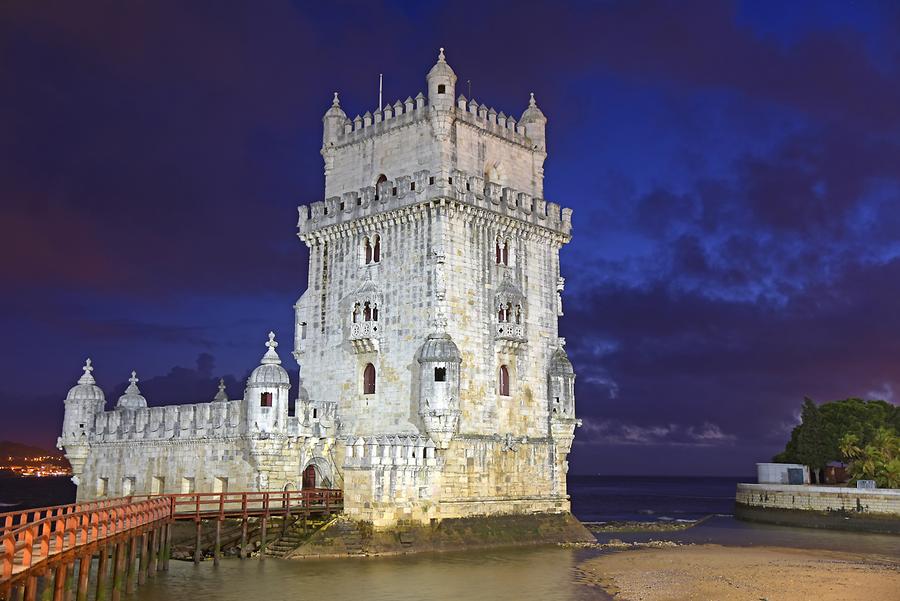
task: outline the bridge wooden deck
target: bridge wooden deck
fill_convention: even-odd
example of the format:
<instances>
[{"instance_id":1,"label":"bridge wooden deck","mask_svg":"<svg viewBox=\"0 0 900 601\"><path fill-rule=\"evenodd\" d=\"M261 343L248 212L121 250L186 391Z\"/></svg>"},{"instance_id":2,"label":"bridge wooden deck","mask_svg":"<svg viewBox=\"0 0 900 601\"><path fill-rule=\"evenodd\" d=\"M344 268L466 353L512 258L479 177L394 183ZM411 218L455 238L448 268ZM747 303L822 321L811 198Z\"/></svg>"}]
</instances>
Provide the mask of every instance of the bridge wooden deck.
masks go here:
<instances>
[{"instance_id":1,"label":"bridge wooden deck","mask_svg":"<svg viewBox=\"0 0 900 601\"><path fill-rule=\"evenodd\" d=\"M259 519L261 535L260 560L265 557L267 521L273 516L306 517L339 513L343 506L342 490L311 489L300 491L197 493L126 497L27 510L0 514L0 600L12 599L34 601L40 588L42 598L65 601L75 598L79 601L88 601L93 590L95 599L118 601L122 592L129 592L153 573L167 570L171 543L170 524L176 520L190 520L196 523L195 563L201 560L201 522L215 519L214 561L219 563L221 523L226 519L242 519L241 558L246 556L248 519ZM92 587L90 581L91 561L96 554L98 561L97 573Z\"/></svg>"}]
</instances>

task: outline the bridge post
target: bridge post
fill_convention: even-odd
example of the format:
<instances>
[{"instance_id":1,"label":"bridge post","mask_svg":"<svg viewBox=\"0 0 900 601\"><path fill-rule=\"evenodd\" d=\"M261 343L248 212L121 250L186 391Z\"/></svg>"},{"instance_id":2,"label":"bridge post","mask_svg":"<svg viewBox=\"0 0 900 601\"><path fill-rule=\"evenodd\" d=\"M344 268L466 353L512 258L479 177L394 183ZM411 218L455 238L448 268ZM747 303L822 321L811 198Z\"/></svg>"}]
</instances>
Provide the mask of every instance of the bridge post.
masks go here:
<instances>
[{"instance_id":1,"label":"bridge post","mask_svg":"<svg viewBox=\"0 0 900 601\"><path fill-rule=\"evenodd\" d=\"M91 560L91 555L85 555L80 558L79 567L78 584L76 594L76 601L87 601L89 589L89 579Z\"/></svg>"},{"instance_id":2,"label":"bridge post","mask_svg":"<svg viewBox=\"0 0 900 601\"><path fill-rule=\"evenodd\" d=\"M195 546L194 555L193 559L195 565L200 563L201 557L201 544L202 526L201 521L197 517L196 523Z\"/></svg>"},{"instance_id":3,"label":"bridge post","mask_svg":"<svg viewBox=\"0 0 900 601\"><path fill-rule=\"evenodd\" d=\"M23 597L24 601L36 601L38 582L37 576L29 576L26 581L24 593Z\"/></svg>"},{"instance_id":4,"label":"bridge post","mask_svg":"<svg viewBox=\"0 0 900 601\"><path fill-rule=\"evenodd\" d=\"M215 537L213 555L214 561L214 565L218 566L220 561L221 543L221 531L222 519L217 517L215 524Z\"/></svg>"},{"instance_id":5,"label":"bridge post","mask_svg":"<svg viewBox=\"0 0 900 601\"><path fill-rule=\"evenodd\" d=\"M159 542L159 531L158 527L154 527L151 534L151 542L148 557L149 563L148 574L151 575L157 570L157 562Z\"/></svg>"},{"instance_id":6,"label":"bridge post","mask_svg":"<svg viewBox=\"0 0 900 601\"><path fill-rule=\"evenodd\" d=\"M40 586L40 597L41 601L51 601L54 590L54 583L53 572L46 569L39 578Z\"/></svg>"},{"instance_id":7,"label":"bridge post","mask_svg":"<svg viewBox=\"0 0 900 601\"><path fill-rule=\"evenodd\" d=\"M246 551L248 532L248 519L245 514L242 519L241 530L241 534L239 554L239 558L242 559L246 558Z\"/></svg>"},{"instance_id":8,"label":"bridge post","mask_svg":"<svg viewBox=\"0 0 900 601\"><path fill-rule=\"evenodd\" d=\"M108 560L108 549L106 546L102 546L99 552L99 556L97 576L95 601L104 601L106 598L106 583L105 581L108 575L108 568L107 564Z\"/></svg>"},{"instance_id":9,"label":"bridge post","mask_svg":"<svg viewBox=\"0 0 900 601\"><path fill-rule=\"evenodd\" d=\"M125 541L116 544L114 552L115 562L113 568L113 579L111 601L120 601L125 569Z\"/></svg>"},{"instance_id":10,"label":"bridge post","mask_svg":"<svg viewBox=\"0 0 900 601\"><path fill-rule=\"evenodd\" d=\"M169 567L169 562L171 551L171 522L167 522L163 527L164 536L162 562L162 567L163 571L168 571Z\"/></svg>"},{"instance_id":11,"label":"bridge post","mask_svg":"<svg viewBox=\"0 0 900 601\"><path fill-rule=\"evenodd\" d=\"M66 564L66 571L65 584L64 597L65 601L72 601L72 598L74 590L74 583L75 565L74 559Z\"/></svg>"},{"instance_id":12,"label":"bridge post","mask_svg":"<svg viewBox=\"0 0 900 601\"><path fill-rule=\"evenodd\" d=\"M54 578L53 601L64 601L65 594L66 576L67 567L64 563L56 567Z\"/></svg>"},{"instance_id":13,"label":"bridge post","mask_svg":"<svg viewBox=\"0 0 900 601\"><path fill-rule=\"evenodd\" d=\"M267 516L264 514L261 518L261 530L260 534L261 540L259 556L260 561L265 559L266 546L267 538Z\"/></svg>"},{"instance_id":14,"label":"bridge post","mask_svg":"<svg viewBox=\"0 0 900 601\"><path fill-rule=\"evenodd\" d=\"M137 551L137 547L139 536L132 536L128 542L128 561L125 579L125 591L127 595L133 592L135 587L135 579Z\"/></svg>"},{"instance_id":15,"label":"bridge post","mask_svg":"<svg viewBox=\"0 0 900 601\"><path fill-rule=\"evenodd\" d=\"M143 585L146 581L148 565L149 567L147 548L148 550L149 539L148 534L145 532L140 535L140 554L138 576L138 585Z\"/></svg>"}]
</instances>

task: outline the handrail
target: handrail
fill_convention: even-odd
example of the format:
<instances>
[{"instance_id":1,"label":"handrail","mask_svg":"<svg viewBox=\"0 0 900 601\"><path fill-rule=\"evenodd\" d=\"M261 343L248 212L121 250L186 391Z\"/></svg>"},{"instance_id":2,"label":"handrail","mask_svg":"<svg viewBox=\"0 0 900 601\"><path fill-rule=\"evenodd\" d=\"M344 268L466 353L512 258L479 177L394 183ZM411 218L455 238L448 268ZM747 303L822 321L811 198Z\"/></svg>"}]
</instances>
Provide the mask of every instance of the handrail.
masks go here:
<instances>
[{"instance_id":1,"label":"handrail","mask_svg":"<svg viewBox=\"0 0 900 601\"><path fill-rule=\"evenodd\" d=\"M91 510L120 505L126 505L132 503L132 497L120 497L116 498L80 502L64 505L41 507L0 513L0 535L13 526L27 523L39 519L43 513L46 517L79 511Z\"/></svg>"},{"instance_id":2,"label":"handrail","mask_svg":"<svg viewBox=\"0 0 900 601\"><path fill-rule=\"evenodd\" d=\"M15 557L18 551L23 551L21 567L28 569L57 555L84 546L149 523L171 518L172 504L167 498L156 498L142 501L125 503L103 503L91 508L49 515L10 527L2 532L2 551L0 555L0 583L12 576ZM37 542L38 554L34 553Z\"/></svg>"}]
</instances>

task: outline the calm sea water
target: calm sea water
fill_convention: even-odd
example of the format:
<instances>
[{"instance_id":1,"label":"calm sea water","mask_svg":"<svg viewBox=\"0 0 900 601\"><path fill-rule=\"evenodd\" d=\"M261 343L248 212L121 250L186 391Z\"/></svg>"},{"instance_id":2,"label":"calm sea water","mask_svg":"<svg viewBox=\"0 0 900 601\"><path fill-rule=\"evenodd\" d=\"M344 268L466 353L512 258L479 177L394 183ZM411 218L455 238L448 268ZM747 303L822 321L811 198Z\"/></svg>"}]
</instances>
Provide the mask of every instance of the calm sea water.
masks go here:
<instances>
[{"instance_id":1,"label":"calm sea water","mask_svg":"<svg viewBox=\"0 0 900 601\"><path fill-rule=\"evenodd\" d=\"M573 601L611 598L582 579L577 565L598 551L547 547L416 555L399 557L293 561L275 560L226 560L217 568L207 561L196 567L192 563L172 561L168 573L154 579L130 598L134 601L203 600L242 601L262 599L269 601L310 599L386 601L424 600ZM735 484L746 479L713 478L581 477L570 477L573 512L584 521L638 520L649 521L690 520L712 514L716 516L698 526L676 533L604 533L597 536L601 543L615 537L627 541L660 540L731 545L768 545L839 550L900 557L900 537L771 526L739 522L731 517ZM75 492L66 479L26 480L0 480L0 503L25 502L36 506L69 502Z\"/></svg>"}]
</instances>

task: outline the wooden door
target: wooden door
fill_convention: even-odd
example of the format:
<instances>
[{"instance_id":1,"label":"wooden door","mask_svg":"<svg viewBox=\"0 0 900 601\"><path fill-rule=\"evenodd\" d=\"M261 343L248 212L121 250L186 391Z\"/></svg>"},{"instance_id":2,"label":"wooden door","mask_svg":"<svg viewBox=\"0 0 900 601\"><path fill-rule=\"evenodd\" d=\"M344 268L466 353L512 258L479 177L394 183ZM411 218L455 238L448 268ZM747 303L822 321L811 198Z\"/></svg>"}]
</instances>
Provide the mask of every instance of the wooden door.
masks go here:
<instances>
[{"instance_id":1,"label":"wooden door","mask_svg":"<svg viewBox=\"0 0 900 601\"><path fill-rule=\"evenodd\" d=\"M303 472L302 477L302 489L311 489L316 488L316 470L313 465L309 465Z\"/></svg>"}]
</instances>

